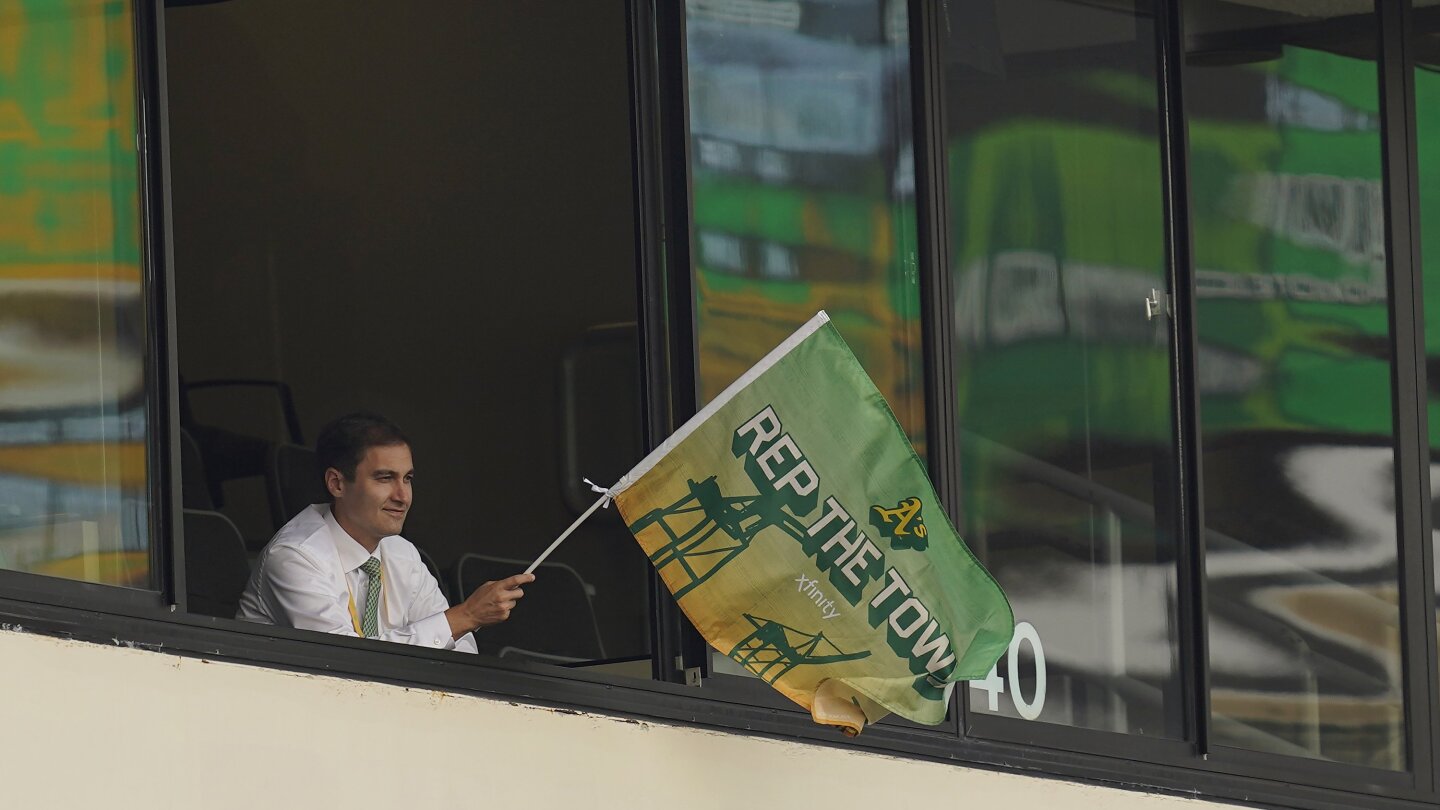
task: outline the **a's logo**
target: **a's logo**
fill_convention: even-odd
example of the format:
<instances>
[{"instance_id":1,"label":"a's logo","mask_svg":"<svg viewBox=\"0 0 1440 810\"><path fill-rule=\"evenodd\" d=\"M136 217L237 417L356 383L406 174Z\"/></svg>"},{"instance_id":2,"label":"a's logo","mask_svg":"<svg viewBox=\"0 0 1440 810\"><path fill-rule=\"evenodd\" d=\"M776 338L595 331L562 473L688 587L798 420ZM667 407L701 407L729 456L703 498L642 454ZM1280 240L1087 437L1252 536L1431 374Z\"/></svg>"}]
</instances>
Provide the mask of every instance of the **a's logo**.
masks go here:
<instances>
[{"instance_id":1,"label":"a's logo","mask_svg":"<svg viewBox=\"0 0 1440 810\"><path fill-rule=\"evenodd\" d=\"M883 536L889 539L893 548L923 551L928 546L927 531L921 512L922 504L919 498L912 497L901 500L895 508L888 509L878 505L871 506L871 522Z\"/></svg>"}]
</instances>

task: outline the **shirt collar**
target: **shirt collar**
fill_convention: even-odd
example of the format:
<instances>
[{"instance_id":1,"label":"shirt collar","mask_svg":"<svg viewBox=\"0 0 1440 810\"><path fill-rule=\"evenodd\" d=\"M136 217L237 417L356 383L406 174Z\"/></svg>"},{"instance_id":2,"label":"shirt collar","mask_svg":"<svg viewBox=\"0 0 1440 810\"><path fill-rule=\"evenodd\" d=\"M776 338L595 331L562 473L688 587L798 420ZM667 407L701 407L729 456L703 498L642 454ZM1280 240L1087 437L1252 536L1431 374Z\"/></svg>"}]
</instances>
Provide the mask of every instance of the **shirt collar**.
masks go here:
<instances>
[{"instance_id":1,"label":"shirt collar","mask_svg":"<svg viewBox=\"0 0 1440 810\"><path fill-rule=\"evenodd\" d=\"M329 506L325 506L325 522L329 531L330 537L335 546L342 571L348 573L357 569L362 565L372 556L380 557L378 546L375 555L370 554L360 543L352 538L340 525L333 515L333 509Z\"/></svg>"}]
</instances>

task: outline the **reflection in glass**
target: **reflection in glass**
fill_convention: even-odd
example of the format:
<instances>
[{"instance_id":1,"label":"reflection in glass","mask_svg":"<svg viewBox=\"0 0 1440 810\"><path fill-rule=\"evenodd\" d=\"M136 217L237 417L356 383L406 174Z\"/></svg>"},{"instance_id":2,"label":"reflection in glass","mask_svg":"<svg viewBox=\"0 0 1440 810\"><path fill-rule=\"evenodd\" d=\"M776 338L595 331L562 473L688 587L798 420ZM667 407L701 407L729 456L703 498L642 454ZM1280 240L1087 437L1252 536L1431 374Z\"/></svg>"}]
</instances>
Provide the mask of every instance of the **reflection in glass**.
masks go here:
<instances>
[{"instance_id":1,"label":"reflection in glass","mask_svg":"<svg viewBox=\"0 0 1440 810\"><path fill-rule=\"evenodd\" d=\"M127 2L64 4L41 2L7 3L0 15L0 108L7 122L0 129L0 568L145 588L150 578L144 396L144 317L131 8Z\"/></svg>"},{"instance_id":2,"label":"reflection in glass","mask_svg":"<svg viewBox=\"0 0 1440 810\"><path fill-rule=\"evenodd\" d=\"M1330 17L1286 13L1249 4L1204 0L1187 3L1186 99L1189 130L1196 308L1213 740L1220 744L1392 769L1405 767L1399 628L1390 347L1381 178L1382 163L1373 12L1363 3L1342 3L1352 16Z\"/></svg>"},{"instance_id":3,"label":"reflection in glass","mask_svg":"<svg viewBox=\"0 0 1440 810\"><path fill-rule=\"evenodd\" d=\"M820 308L829 314L918 446L923 447L923 400L909 102L908 24L903 0L687 0L686 11L694 233L693 245L700 400L703 405Z\"/></svg>"},{"instance_id":4,"label":"reflection in glass","mask_svg":"<svg viewBox=\"0 0 1440 810\"><path fill-rule=\"evenodd\" d=\"M956 294L956 365L964 506L962 532L1006 590L1019 622L1031 625L1034 637L1016 644L989 680L971 683L971 711L1138 735L1179 736L1174 549L1162 495L1167 490L1172 419L1154 35L1153 21L1130 4L1031 0L951 4L945 81L952 257Z\"/></svg>"}]
</instances>

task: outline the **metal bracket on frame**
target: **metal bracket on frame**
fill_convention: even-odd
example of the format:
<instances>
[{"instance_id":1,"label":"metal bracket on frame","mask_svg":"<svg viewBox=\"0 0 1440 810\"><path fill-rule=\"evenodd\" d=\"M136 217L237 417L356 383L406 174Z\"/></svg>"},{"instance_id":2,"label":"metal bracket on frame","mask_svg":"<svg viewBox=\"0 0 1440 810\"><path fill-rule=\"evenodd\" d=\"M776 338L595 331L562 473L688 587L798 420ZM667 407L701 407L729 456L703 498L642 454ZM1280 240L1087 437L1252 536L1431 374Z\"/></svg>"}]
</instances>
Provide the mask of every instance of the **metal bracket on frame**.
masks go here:
<instances>
[{"instance_id":1,"label":"metal bracket on frame","mask_svg":"<svg viewBox=\"0 0 1440 810\"><path fill-rule=\"evenodd\" d=\"M1171 317L1173 313L1173 307L1171 295L1152 288L1151 292L1145 299L1145 309L1147 321L1152 320L1157 316Z\"/></svg>"},{"instance_id":2,"label":"metal bracket on frame","mask_svg":"<svg viewBox=\"0 0 1440 810\"><path fill-rule=\"evenodd\" d=\"M682 671L684 675L684 682L686 686L699 687L702 685L702 672L700 667L685 667L684 655L676 655L674 661L675 668Z\"/></svg>"}]
</instances>

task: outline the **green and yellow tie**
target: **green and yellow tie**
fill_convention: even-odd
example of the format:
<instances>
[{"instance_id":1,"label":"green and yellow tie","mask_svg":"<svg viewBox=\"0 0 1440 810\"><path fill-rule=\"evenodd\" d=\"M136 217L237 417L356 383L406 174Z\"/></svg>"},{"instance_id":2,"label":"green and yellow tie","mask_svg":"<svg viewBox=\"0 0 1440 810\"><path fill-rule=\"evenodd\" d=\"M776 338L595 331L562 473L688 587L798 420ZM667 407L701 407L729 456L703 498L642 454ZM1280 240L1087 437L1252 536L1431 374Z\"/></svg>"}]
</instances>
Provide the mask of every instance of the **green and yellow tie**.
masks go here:
<instances>
[{"instance_id":1,"label":"green and yellow tie","mask_svg":"<svg viewBox=\"0 0 1440 810\"><path fill-rule=\"evenodd\" d=\"M367 577L367 589L361 625L361 632L363 637L372 638L378 635L378 608L380 599L381 583L381 564L379 559L372 556L361 567Z\"/></svg>"}]
</instances>

